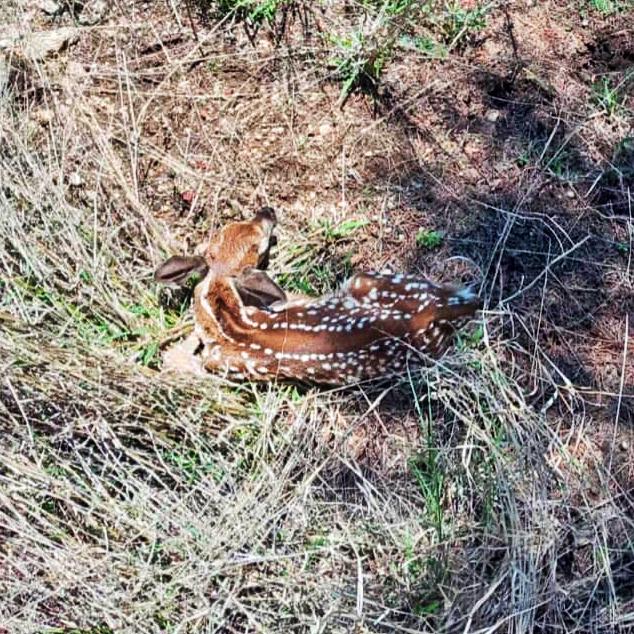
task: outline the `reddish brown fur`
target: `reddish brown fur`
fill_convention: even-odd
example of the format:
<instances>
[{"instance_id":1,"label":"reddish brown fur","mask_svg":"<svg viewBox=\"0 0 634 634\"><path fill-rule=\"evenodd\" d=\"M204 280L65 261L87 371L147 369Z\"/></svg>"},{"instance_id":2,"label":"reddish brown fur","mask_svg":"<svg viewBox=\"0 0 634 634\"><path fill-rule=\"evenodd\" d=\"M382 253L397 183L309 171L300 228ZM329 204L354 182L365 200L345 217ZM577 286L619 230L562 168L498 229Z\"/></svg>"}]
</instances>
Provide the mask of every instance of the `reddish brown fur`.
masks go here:
<instances>
[{"instance_id":1,"label":"reddish brown fur","mask_svg":"<svg viewBox=\"0 0 634 634\"><path fill-rule=\"evenodd\" d=\"M336 384L402 372L408 363L420 362L422 352L435 356L441 352L453 332L455 320L471 317L480 305L476 297L463 289L437 285L413 276L378 274L359 274L350 279L338 295L265 307L245 306L238 292L235 276L245 267L259 265L268 253L268 243L273 225L270 218L257 217L251 222L230 224L216 237L210 240L206 255L211 270L195 291L196 332L203 345L202 362L207 370L224 370L234 374L261 380L277 377Z\"/></svg>"},{"instance_id":2,"label":"reddish brown fur","mask_svg":"<svg viewBox=\"0 0 634 634\"><path fill-rule=\"evenodd\" d=\"M205 257L217 275L236 275L248 267L260 267L267 258L273 230L277 224L275 214L271 208L264 208L251 220L231 223L222 228L218 235L211 235L205 251Z\"/></svg>"}]
</instances>

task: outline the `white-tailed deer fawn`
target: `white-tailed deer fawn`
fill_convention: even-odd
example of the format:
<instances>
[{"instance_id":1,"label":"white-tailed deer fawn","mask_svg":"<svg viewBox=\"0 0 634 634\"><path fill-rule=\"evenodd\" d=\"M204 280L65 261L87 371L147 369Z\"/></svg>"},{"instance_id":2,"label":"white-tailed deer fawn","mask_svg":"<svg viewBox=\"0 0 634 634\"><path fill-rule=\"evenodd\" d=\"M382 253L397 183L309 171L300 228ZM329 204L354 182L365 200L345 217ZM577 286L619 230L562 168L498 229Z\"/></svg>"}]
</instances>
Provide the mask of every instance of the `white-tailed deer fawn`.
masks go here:
<instances>
[{"instance_id":1,"label":"white-tailed deer fawn","mask_svg":"<svg viewBox=\"0 0 634 634\"><path fill-rule=\"evenodd\" d=\"M193 339L203 369L225 371L236 376L259 380L282 378L334 385L402 373L408 363L420 363L424 353L436 357L444 350L456 328L475 314L481 304L472 290L434 284L415 275L363 273L350 278L338 293L322 298L290 298L259 267L266 265L276 220L273 210L264 207L252 221L228 224L217 236L211 236L204 257L172 257L158 268L155 274L156 281L183 283L193 271L203 274L204 278L196 287L194 296L195 328Z\"/></svg>"}]
</instances>

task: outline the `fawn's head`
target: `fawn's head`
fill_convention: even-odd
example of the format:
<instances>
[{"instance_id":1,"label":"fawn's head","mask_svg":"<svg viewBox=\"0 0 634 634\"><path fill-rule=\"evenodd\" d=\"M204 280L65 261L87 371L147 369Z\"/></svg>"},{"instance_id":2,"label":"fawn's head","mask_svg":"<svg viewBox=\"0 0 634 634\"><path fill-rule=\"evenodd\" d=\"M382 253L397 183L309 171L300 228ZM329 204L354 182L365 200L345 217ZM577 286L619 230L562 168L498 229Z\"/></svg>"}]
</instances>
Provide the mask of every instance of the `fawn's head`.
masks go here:
<instances>
[{"instance_id":1,"label":"fawn's head","mask_svg":"<svg viewBox=\"0 0 634 634\"><path fill-rule=\"evenodd\" d=\"M229 223L219 232L212 232L205 247L204 256L172 256L156 269L154 276L156 281L167 284L184 284L192 274L197 273L205 277L210 271L217 276L235 276L241 274L245 269L258 268L267 268L269 252L274 240L273 231L277 222L274 210L269 207L262 207L250 221Z\"/></svg>"}]
</instances>

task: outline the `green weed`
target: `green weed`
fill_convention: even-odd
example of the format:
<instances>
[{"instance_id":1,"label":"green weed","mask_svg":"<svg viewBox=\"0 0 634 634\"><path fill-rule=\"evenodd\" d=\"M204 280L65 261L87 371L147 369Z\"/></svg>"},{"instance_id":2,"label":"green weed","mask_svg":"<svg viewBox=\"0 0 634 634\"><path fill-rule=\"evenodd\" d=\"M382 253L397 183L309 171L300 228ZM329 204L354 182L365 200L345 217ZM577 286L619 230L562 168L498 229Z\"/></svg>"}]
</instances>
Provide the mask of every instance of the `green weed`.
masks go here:
<instances>
[{"instance_id":1,"label":"green weed","mask_svg":"<svg viewBox=\"0 0 634 634\"><path fill-rule=\"evenodd\" d=\"M438 450L429 446L409 461L409 468L424 498L424 508L436 532L437 541L442 541L444 537L444 517L443 498L445 486L445 473L440 461L440 456Z\"/></svg>"},{"instance_id":2,"label":"green weed","mask_svg":"<svg viewBox=\"0 0 634 634\"><path fill-rule=\"evenodd\" d=\"M153 615L153 619L160 629L162 631L173 631L175 625L169 617L165 615L164 611L162 612L157 612Z\"/></svg>"},{"instance_id":3,"label":"green weed","mask_svg":"<svg viewBox=\"0 0 634 634\"><path fill-rule=\"evenodd\" d=\"M334 48L329 63L341 85L340 104L344 104L351 94L356 91L376 97L383 73L397 46L403 49L414 49L431 58L442 59L447 58L449 50L470 35L483 29L487 23L488 5L465 9L456 1L448 3L441 9L433 2L423 2L411 0L362 0L361 6L372 15L370 29L359 29L343 35L329 35L328 39ZM432 30L439 30L440 44L432 34L416 34L422 23L430 23Z\"/></svg>"},{"instance_id":4,"label":"green weed","mask_svg":"<svg viewBox=\"0 0 634 634\"><path fill-rule=\"evenodd\" d=\"M293 293L298 293L313 296L317 295L319 291L317 279L322 279L326 275L325 271L319 263L319 256L317 251L313 245L302 245L290 248L291 256L291 262L287 271L278 275L276 278L278 283L286 290Z\"/></svg>"},{"instance_id":5,"label":"green weed","mask_svg":"<svg viewBox=\"0 0 634 634\"><path fill-rule=\"evenodd\" d=\"M404 540L405 569L412 582L419 587L430 588L423 592L422 596L418 596L412 605L412 612L419 616L428 616L437 613L440 609L442 604L435 589L447 576L447 567L443 561L437 557L417 554L414 544L410 535L406 534Z\"/></svg>"},{"instance_id":6,"label":"green weed","mask_svg":"<svg viewBox=\"0 0 634 634\"><path fill-rule=\"evenodd\" d=\"M309 278L310 272L292 272L290 273L284 273L277 276L277 280L284 289L292 293L297 293L312 296L318 295L318 290Z\"/></svg>"},{"instance_id":7,"label":"green weed","mask_svg":"<svg viewBox=\"0 0 634 634\"><path fill-rule=\"evenodd\" d=\"M368 219L351 220L347 220L337 224L327 219L320 221L319 225L323 232L323 236L326 241L335 241L350 238L355 232L369 224Z\"/></svg>"},{"instance_id":8,"label":"green weed","mask_svg":"<svg viewBox=\"0 0 634 634\"><path fill-rule=\"evenodd\" d=\"M326 535L316 534L318 535L312 536L308 539L307 548L312 550L316 550L321 549L328 545L328 538Z\"/></svg>"},{"instance_id":9,"label":"green weed","mask_svg":"<svg viewBox=\"0 0 634 634\"><path fill-rule=\"evenodd\" d=\"M413 579L418 579L424 572L424 564L420 557L416 555L413 542L411 537L408 533L404 539L404 554L406 563L405 566L408 573Z\"/></svg>"},{"instance_id":10,"label":"green weed","mask_svg":"<svg viewBox=\"0 0 634 634\"><path fill-rule=\"evenodd\" d=\"M218 0L216 1L218 11L222 16L231 14L235 15L238 19L247 21L253 24L260 24L264 22L272 22L275 18L278 11L281 5L285 4L286 0Z\"/></svg>"},{"instance_id":11,"label":"green weed","mask_svg":"<svg viewBox=\"0 0 634 634\"><path fill-rule=\"evenodd\" d=\"M436 25L448 46L451 50L471 35L484 29L487 24L487 15L491 8L491 4L483 5L478 5L472 8L464 8L459 0L445 3L445 11L438 11L434 3L428 3L425 8L427 14L432 23Z\"/></svg>"},{"instance_id":12,"label":"green weed","mask_svg":"<svg viewBox=\"0 0 634 634\"><path fill-rule=\"evenodd\" d=\"M393 42L389 40L382 42L360 31L354 31L351 35L341 36L330 35L330 42L334 45L335 50L329 61L329 65L334 68L335 77L341 82L340 102L343 106L351 94L356 91L374 96L378 95L378 88L383 71L392 51Z\"/></svg>"},{"instance_id":13,"label":"green weed","mask_svg":"<svg viewBox=\"0 0 634 634\"><path fill-rule=\"evenodd\" d=\"M352 254L348 253L339 258L333 258L332 250L334 246L351 238L356 231L370 223L366 219L354 219L338 223L327 221L321 221L313 228L317 231L314 240L301 245L292 246L288 249L290 256L286 271L277 276L277 282L288 291L314 296L331 291L336 287L337 283L351 274L352 270L351 258Z\"/></svg>"},{"instance_id":14,"label":"green weed","mask_svg":"<svg viewBox=\"0 0 634 634\"><path fill-rule=\"evenodd\" d=\"M594 10L606 16L620 11L626 9L626 3L618 0L588 0L590 7Z\"/></svg>"},{"instance_id":15,"label":"green weed","mask_svg":"<svg viewBox=\"0 0 634 634\"><path fill-rule=\"evenodd\" d=\"M431 230L423 228L420 228L416 235L416 242L417 246L427 249L436 249L442 245L444 238L443 233L435 230Z\"/></svg>"},{"instance_id":16,"label":"green weed","mask_svg":"<svg viewBox=\"0 0 634 634\"><path fill-rule=\"evenodd\" d=\"M449 53L445 44L438 41L431 36L413 36L405 34L400 37L398 42L400 47L408 50L414 50L431 59L446 59Z\"/></svg>"},{"instance_id":17,"label":"green weed","mask_svg":"<svg viewBox=\"0 0 634 634\"><path fill-rule=\"evenodd\" d=\"M476 329L471 332L466 330L458 332L456 335L456 350L477 349L484 340L484 328L479 324Z\"/></svg>"},{"instance_id":18,"label":"green weed","mask_svg":"<svg viewBox=\"0 0 634 634\"><path fill-rule=\"evenodd\" d=\"M524 167L531 165L542 165L544 170L550 175L565 183L575 183L580 177L579 169L575 166L576 160L575 154L564 145L557 147L551 146L545 147L545 141L533 141L516 157L516 162L519 166Z\"/></svg>"},{"instance_id":19,"label":"green weed","mask_svg":"<svg viewBox=\"0 0 634 634\"><path fill-rule=\"evenodd\" d=\"M256 36L262 27L267 26L279 43L286 27L288 14L297 6L297 0L193 0L200 14L207 20L212 15L229 21L235 24L241 24L248 38L253 45ZM211 72L216 72L221 65L214 65Z\"/></svg>"},{"instance_id":20,"label":"green weed","mask_svg":"<svg viewBox=\"0 0 634 634\"><path fill-rule=\"evenodd\" d=\"M439 612L442 606L441 600L431 600L427 602L418 602L414 604L413 609L414 614L421 616L429 616L435 614Z\"/></svg>"},{"instance_id":21,"label":"green weed","mask_svg":"<svg viewBox=\"0 0 634 634\"><path fill-rule=\"evenodd\" d=\"M601 80L593 85L593 101L608 117L612 117L620 111L626 101L626 96L621 94L625 81L613 86L612 80L607 77L602 77Z\"/></svg>"},{"instance_id":22,"label":"green weed","mask_svg":"<svg viewBox=\"0 0 634 634\"><path fill-rule=\"evenodd\" d=\"M179 450L173 450L164 452L164 458L167 463L172 465L178 469L185 477L188 484L192 484L198 482L206 476L210 476L217 482L221 482L224 476L224 472L211 457L206 455L200 451L191 449L181 451Z\"/></svg>"},{"instance_id":23,"label":"green weed","mask_svg":"<svg viewBox=\"0 0 634 634\"><path fill-rule=\"evenodd\" d=\"M350 258L344 259L343 270L337 268L335 264L326 260L321 263L298 265L292 271L278 275L277 280L280 285L288 291L305 294L311 296L316 296L322 293L331 291L336 287L338 280L345 278L351 273L351 267L348 263Z\"/></svg>"},{"instance_id":24,"label":"green weed","mask_svg":"<svg viewBox=\"0 0 634 634\"><path fill-rule=\"evenodd\" d=\"M517 156L516 160L517 166L524 167L528 166L531 161L531 154L529 149L525 149Z\"/></svg>"},{"instance_id":25,"label":"green weed","mask_svg":"<svg viewBox=\"0 0 634 634\"><path fill-rule=\"evenodd\" d=\"M14 288L31 301L54 309L57 315L67 318L83 341L107 347L121 347L127 353L133 353L142 365L149 367L157 367L158 359L158 341L161 331L174 327L188 308L188 302L181 303L177 310L166 311L158 302L155 296L148 293L136 304L123 304L119 314L108 314L93 306L75 303L72 298L60 292L54 287L45 287L36 279L16 276L13 280ZM93 278L89 272L81 270L79 277L84 283L89 284Z\"/></svg>"},{"instance_id":26,"label":"green weed","mask_svg":"<svg viewBox=\"0 0 634 634\"><path fill-rule=\"evenodd\" d=\"M376 11L381 11L386 15L392 17L399 16L405 14L413 8L420 4L419 0L361 0L361 4L364 8Z\"/></svg>"},{"instance_id":27,"label":"green weed","mask_svg":"<svg viewBox=\"0 0 634 634\"><path fill-rule=\"evenodd\" d=\"M553 176L560 180L568 183L577 180L578 174L576 170L572 168L572 155L566 148L562 147L551 154L550 158L544 157L547 158L545 166L546 170Z\"/></svg>"}]
</instances>

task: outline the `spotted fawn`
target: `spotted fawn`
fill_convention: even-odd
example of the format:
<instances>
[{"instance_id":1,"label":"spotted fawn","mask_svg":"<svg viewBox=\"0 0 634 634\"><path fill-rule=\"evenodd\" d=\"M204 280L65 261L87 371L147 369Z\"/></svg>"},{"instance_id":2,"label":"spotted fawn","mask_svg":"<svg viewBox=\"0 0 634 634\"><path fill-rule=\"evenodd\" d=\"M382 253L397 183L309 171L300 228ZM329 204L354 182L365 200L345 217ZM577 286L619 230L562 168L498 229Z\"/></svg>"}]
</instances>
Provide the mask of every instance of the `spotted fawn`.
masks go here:
<instances>
[{"instance_id":1,"label":"spotted fawn","mask_svg":"<svg viewBox=\"0 0 634 634\"><path fill-rule=\"evenodd\" d=\"M427 357L439 357L446 348L457 328L472 317L480 307L480 301L470 289L436 284L417 276L400 274L362 273L353 276L334 295L318 298L289 296L262 270L266 265L276 223L275 212L264 207L251 221L232 223L210 238L203 256L170 258L156 270L155 280L165 283L183 283L195 271L204 276L194 291L195 328L190 349L202 371L226 372L234 377L254 380L291 379L315 383L338 385L403 373L408 365L420 364Z\"/></svg>"}]
</instances>

